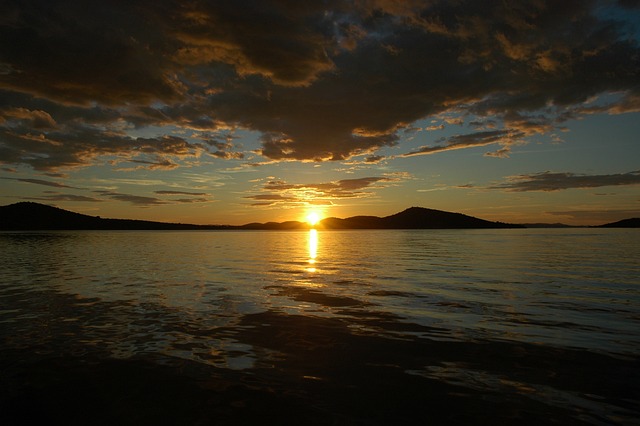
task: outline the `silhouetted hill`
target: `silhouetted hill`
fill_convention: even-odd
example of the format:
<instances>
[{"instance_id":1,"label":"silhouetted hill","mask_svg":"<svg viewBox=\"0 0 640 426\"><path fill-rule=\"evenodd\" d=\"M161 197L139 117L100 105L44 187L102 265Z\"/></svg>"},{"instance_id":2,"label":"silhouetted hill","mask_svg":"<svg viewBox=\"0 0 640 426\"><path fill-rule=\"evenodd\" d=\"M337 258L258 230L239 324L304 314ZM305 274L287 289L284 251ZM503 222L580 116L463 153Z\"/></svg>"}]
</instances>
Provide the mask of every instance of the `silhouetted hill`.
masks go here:
<instances>
[{"instance_id":1,"label":"silhouetted hill","mask_svg":"<svg viewBox=\"0 0 640 426\"><path fill-rule=\"evenodd\" d=\"M325 219L320 222L320 227L328 229L461 229L484 228L519 228L523 226L489 221L458 213L455 213L419 207L411 207L399 213L381 218L373 216L357 216L344 219L332 218Z\"/></svg>"},{"instance_id":2,"label":"silhouetted hill","mask_svg":"<svg viewBox=\"0 0 640 426\"><path fill-rule=\"evenodd\" d=\"M203 226L199 225L168 223L138 220L116 219L107 219L81 214L50 206L32 202L22 202L0 207L0 230L184 230L207 229L228 229L226 226Z\"/></svg>"},{"instance_id":3,"label":"silhouetted hill","mask_svg":"<svg viewBox=\"0 0 640 426\"><path fill-rule=\"evenodd\" d=\"M581 227L579 226L575 226L562 223L522 223L521 225L525 227L526 228L570 228Z\"/></svg>"},{"instance_id":4,"label":"silhouetted hill","mask_svg":"<svg viewBox=\"0 0 640 426\"><path fill-rule=\"evenodd\" d=\"M326 229L382 229L383 219L379 217L371 216L356 216L344 219L330 217L319 222L319 227Z\"/></svg>"},{"instance_id":5,"label":"silhouetted hill","mask_svg":"<svg viewBox=\"0 0 640 426\"><path fill-rule=\"evenodd\" d=\"M383 218L383 222L387 228L396 229L437 229L454 228L458 229L487 228L521 228L521 225L508 224L500 222L493 222L462 214L418 207L412 207L399 213Z\"/></svg>"},{"instance_id":6,"label":"silhouetted hill","mask_svg":"<svg viewBox=\"0 0 640 426\"><path fill-rule=\"evenodd\" d=\"M309 229L309 224L297 221L258 223L252 223L240 226L220 225L200 225L120 219L107 219L81 214L42 204L30 202L22 202L0 207L0 230L223 230L286 230ZM460 229L505 228L521 228L525 226L498 222L493 222L462 214L418 207L412 207L399 213L385 217L369 216L356 216L343 219L335 218L324 219L316 226L320 229ZM639 219L631 219L601 226L607 227L622 226L637 227Z\"/></svg>"},{"instance_id":7,"label":"silhouetted hill","mask_svg":"<svg viewBox=\"0 0 640 426\"><path fill-rule=\"evenodd\" d=\"M613 228L639 228L640 226L640 218L628 218L630 219L626 219L615 222L609 223L602 225L598 226L600 227Z\"/></svg>"},{"instance_id":8,"label":"silhouetted hill","mask_svg":"<svg viewBox=\"0 0 640 426\"><path fill-rule=\"evenodd\" d=\"M309 224L303 222L295 221L288 221L279 223L278 222L256 223L251 223L239 226L233 227L234 229L257 230L287 230L306 229L310 228Z\"/></svg>"}]
</instances>

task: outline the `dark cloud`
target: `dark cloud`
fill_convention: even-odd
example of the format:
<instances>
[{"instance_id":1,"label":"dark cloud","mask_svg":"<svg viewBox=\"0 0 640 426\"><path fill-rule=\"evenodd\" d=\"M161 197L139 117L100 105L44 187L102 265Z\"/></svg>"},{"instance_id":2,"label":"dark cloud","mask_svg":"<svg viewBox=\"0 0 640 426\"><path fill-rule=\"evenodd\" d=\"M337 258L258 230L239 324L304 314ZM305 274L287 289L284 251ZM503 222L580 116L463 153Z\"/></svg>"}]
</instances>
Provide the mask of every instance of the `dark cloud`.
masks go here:
<instances>
[{"instance_id":1,"label":"dark cloud","mask_svg":"<svg viewBox=\"0 0 640 426\"><path fill-rule=\"evenodd\" d=\"M210 154L214 157L222 159L243 159L245 154L238 152L237 152L215 151Z\"/></svg>"},{"instance_id":2,"label":"dark cloud","mask_svg":"<svg viewBox=\"0 0 640 426\"><path fill-rule=\"evenodd\" d=\"M212 200L211 199L204 197L200 197L196 198L189 198L173 199L170 201L177 203L185 204L198 203L204 203L209 202Z\"/></svg>"},{"instance_id":3,"label":"dark cloud","mask_svg":"<svg viewBox=\"0 0 640 426\"><path fill-rule=\"evenodd\" d=\"M164 190L158 190L153 192L159 195L182 195L201 196L205 196L209 195L209 194L201 192L190 192L184 191Z\"/></svg>"},{"instance_id":4,"label":"dark cloud","mask_svg":"<svg viewBox=\"0 0 640 426\"><path fill-rule=\"evenodd\" d=\"M476 134L459 136L407 154L416 155L497 143L504 145L494 155L504 156L514 134L524 142L529 136L552 133L563 121L589 113L639 111L640 51L636 40L637 24L623 18L622 8L637 8L637 1L526 0L517 2L461 0L387 1L383 0L308 2L285 0L234 2L194 0L186 3L172 0L90 3L78 0L6 0L0 24L0 163L25 164L42 171L88 165L104 156L126 156L139 151L153 158L133 158L140 164L170 169L184 156L205 153L226 161L244 157L225 141L194 143L175 137L129 138L127 130L170 125L199 132L242 127L262 133L260 155L273 160L342 160L357 155L374 156L380 147L397 145L415 120L446 115L446 124L491 123ZM599 111L586 109L582 103L595 96L619 92L621 100Z\"/></svg>"},{"instance_id":5,"label":"dark cloud","mask_svg":"<svg viewBox=\"0 0 640 426\"><path fill-rule=\"evenodd\" d=\"M640 0L618 0L618 4L620 4L622 6L630 9L635 8L640 8Z\"/></svg>"},{"instance_id":6,"label":"dark cloud","mask_svg":"<svg viewBox=\"0 0 640 426\"><path fill-rule=\"evenodd\" d=\"M234 146L232 142L234 138L232 135L226 135L221 141L220 137L209 137L205 134L203 137L203 142L217 150L212 152L211 151L210 155L216 158L225 159L244 159L244 153L240 152L234 152L230 150L234 148Z\"/></svg>"},{"instance_id":7,"label":"dark cloud","mask_svg":"<svg viewBox=\"0 0 640 426\"><path fill-rule=\"evenodd\" d=\"M376 164L380 162L386 158L384 156L376 155L371 155L366 157L365 157L364 161L365 163Z\"/></svg>"},{"instance_id":8,"label":"dark cloud","mask_svg":"<svg viewBox=\"0 0 640 426\"><path fill-rule=\"evenodd\" d=\"M285 196L278 194L260 194L244 197L256 201L250 205L255 206L267 206L287 204L291 204L295 205L300 204L304 204L305 202L297 197L293 196Z\"/></svg>"},{"instance_id":9,"label":"dark cloud","mask_svg":"<svg viewBox=\"0 0 640 426\"><path fill-rule=\"evenodd\" d=\"M508 158L511 151L510 147L504 147L494 151L485 153L484 156L498 158Z\"/></svg>"},{"instance_id":10,"label":"dark cloud","mask_svg":"<svg viewBox=\"0 0 640 426\"><path fill-rule=\"evenodd\" d=\"M458 135L448 138L440 139L441 144L433 146L424 146L403 155L404 156L426 155L440 152L489 145L497 143L508 146L497 152L508 152L508 147L519 140L525 135L521 131L503 130L496 130L494 131L485 131L462 135Z\"/></svg>"},{"instance_id":11,"label":"dark cloud","mask_svg":"<svg viewBox=\"0 0 640 426\"><path fill-rule=\"evenodd\" d=\"M82 202L102 202L103 200L85 196L72 194L56 194L39 197L20 197L24 200L41 201L59 201Z\"/></svg>"},{"instance_id":12,"label":"dark cloud","mask_svg":"<svg viewBox=\"0 0 640 426\"><path fill-rule=\"evenodd\" d=\"M130 203L135 205L144 207L148 206L168 204L168 202L154 197L150 197L126 194L110 191L102 190L93 191L103 197L107 197L111 199Z\"/></svg>"},{"instance_id":13,"label":"dark cloud","mask_svg":"<svg viewBox=\"0 0 640 426\"><path fill-rule=\"evenodd\" d=\"M184 204L189 203L202 203L212 201L206 193L195 193L180 191L155 191L156 194L161 195L191 195L196 197L190 198L185 198L165 200L155 197L142 196L123 193L107 190L95 190L93 192L103 197L132 204L141 207L145 207L178 203Z\"/></svg>"},{"instance_id":14,"label":"dark cloud","mask_svg":"<svg viewBox=\"0 0 640 426\"><path fill-rule=\"evenodd\" d=\"M64 0L60 1L36 0L25 2L17 0L3 2L3 15L1 19L0 36L3 41L0 53L5 70L1 86L6 89L48 98L67 104L88 105L94 101L118 106L127 102L142 103L157 100L178 100L184 87L174 76L175 67L163 58L174 49L158 20L154 18L155 8L123 2L102 2L91 5L82 1Z\"/></svg>"},{"instance_id":15,"label":"dark cloud","mask_svg":"<svg viewBox=\"0 0 640 426\"><path fill-rule=\"evenodd\" d=\"M497 185L490 187L493 189L502 189L510 191L522 192L529 191L554 191L575 188L592 188L608 186L631 185L636 185L640 184L640 171L633 171L628 173L604 175L583 175L565 172L547 172L525 175L519 175L510 177L506 183Z\"/></svg>"},{"instance_id":16,"label":"dark cloud","mask_svg":"<svg viewBox=\"0 0 640 426\"><path fill-rule=\"evenodd\" d=\"M182 5L181 11L176 9L171 30L181 45L176 52L176 61L194 66L214 62L221 62L232 65L240 76L259 74L284 86L305 86L317 79L320 73L333 69L334 65L328 54L335 42L329 33L332 22L323 3L286 1L251 1L240 5L229 2L193 2Z\"/></svg>"},{"instance_id":17,"label":"dark cloud","mask_svg":"<svg viewBox=\"0 0 640 426\"><path fill-rule=\"evenodd\" d=\"M34 133L27 128L0 128L0 162L30 165L34 170L51 171L60 168L69 168L86 166L101 156L114 156L119 158L111 163L123 161L136 162L152 169L157 168L168 169L175 168L177 164L169 158L182 159L189 157L198 157L208 150L203 144L191 143L182 138L171 136L152 138L134 138L117 131L105 131L93 126L69 125L65 128L44 133ZM131 158L151 155L155 161Z\"/></svg>"},{"instance_id":18,"label":"dark cloud","mask_svg":"<svg viewBox=\"0 0 640 426\"><path fill-rule=\"evenodd\" d=\"M362 178L348 179L325 183L297 184L289 184L283 181L269 181L264 185L264 189L270 191L281 191L304 192L312 193L318 196L340 198L347 198L358 197L364 195L363 189L372 187L379 182L388 182L395 179L387 177L366 177Z\"/></svg>"},{"instance_id":19,"label":"dark cloud","mask_svg":"<svg viewBox=\"0 0 640 426\"><path fill-rule=\"evenodd\" d=\"M278 194L261 194L257 195L247 196L246 198L257 200L270 201L286 201L295 200L295 198L293 197L286 197L282 195Z\"/></svg>"},{"instance_id":20,"label":"dark cloud","mask_svg":"<svg viewBox=\"0 0 640 426\"><path fill-rule=\"evenodd\" d=\"M21 122L34 129L52 129L56 127L56 123L49 113L41 110L30 110L26 108L13 108L2 111L2 115L0 118L3 122Z\"/></svg>"},{"instance_id":21,"label":"dark cloud","mask_svg":"<svg viewBox=\"0 0 640 426\"><path fill-rule=\"evenodd\" d=\"M77 189L77 188L64 184L57 182L50 181L38 179L26 178L14 178L2 177L1 179L13 180L22 182L35 184L47 186L61 188L70 188Z\"/></svg>"},{"instance_id":22,"label":"dark cloud","mask_svg":"<svg viewBox=\"0 0 640 426\"><path fill-rule=\"evenodd\" d=\"M129 160L133 163L141 164L140 168L151 170L169 170L177 168L178 164L168 159L159 158L155 161L139 160Z\"/></svg>"}]
</instances>

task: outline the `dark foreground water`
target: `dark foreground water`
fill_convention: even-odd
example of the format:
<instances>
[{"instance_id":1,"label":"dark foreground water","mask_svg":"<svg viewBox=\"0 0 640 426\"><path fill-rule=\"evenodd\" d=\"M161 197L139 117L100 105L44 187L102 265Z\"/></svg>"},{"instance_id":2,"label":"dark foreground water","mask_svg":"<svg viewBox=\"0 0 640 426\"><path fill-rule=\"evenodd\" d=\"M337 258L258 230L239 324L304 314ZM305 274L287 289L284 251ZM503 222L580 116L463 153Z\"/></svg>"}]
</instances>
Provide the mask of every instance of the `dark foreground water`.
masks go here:
<instances>
[{"instance_id":1,"label":"dark foreground water","mask_svg":"<svg viewBox=\"0 0 640 426\"><path fill-rule=\"evenodd\" d=\"M571 229L567 230L481 230L245 232L72 232L0 233L0 424L203 424L323 424L341 425L394 424L640 424L640 232L636 230Z\"/></svg>"}]
</instances>

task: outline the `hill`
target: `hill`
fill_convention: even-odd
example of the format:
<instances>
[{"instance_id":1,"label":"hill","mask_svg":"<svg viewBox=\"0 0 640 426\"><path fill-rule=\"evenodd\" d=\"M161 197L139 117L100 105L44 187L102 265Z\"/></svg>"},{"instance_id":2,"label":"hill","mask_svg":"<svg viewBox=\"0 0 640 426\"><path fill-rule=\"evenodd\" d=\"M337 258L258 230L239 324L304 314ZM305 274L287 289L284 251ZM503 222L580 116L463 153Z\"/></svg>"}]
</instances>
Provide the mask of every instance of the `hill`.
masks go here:
<instances>
[{"instance_id":1,"label":"hill","mask_svg":"<svg viewBox=\"0 0 640 426\"><path fill-rule=\"evenodd\" d=\"M218 229L226 229L226 226L205 226L186 224L120 219L104 219L97 216L91 216L73 212L50 206L32 202L22 202L0 207L0 230L173 230Z\"/></svg>"},{"instance_id":2,"label":"hill","mask_svg":"<svg viewBox=\"0 0 640 426\"><path fill-rule=\"evenodd\" d=\"M443 211L419 207L411 207L399 213L381 218L373 216L357 216L345 219L329 218L320 222L322 227L330 229L471 229L494 228L521 228L524 226L497 222L493 222L462 214Z\"/></svg>"},{"instance_id":3,"label":"hill","mask_svg":"<svg viewBox=\"0 0 640 426\"><path fill-rule=\"evenodd\" d=\"M523 223L520 225L522 225L526 228L574 228L579 227L581 226L567 225L569 224L559 223Z\"/></svg>"},{"instance_id":4,"label":"hill","mask_svg":"<svg viewBox=\"0 0 640 426\"><path fill-rule=\"evenodd\" d=\"M615 222L604 224L605 225L601 225L598 227L613 228L640 228L640 218L628 218L630 219L626 219Z\"/></svg>"},{"instance_id":5,"label":"hill","mask_svg":"<svg viewBox=\"0 0 640 426\"><path fill-rule=\"evenodd\" d=\"M226 229L249 230L284 230L307 229L311 227L306 223L297 221L258 223L252 223L240 226L218 225L200 225L120 219L107 219L81 214L42 204L30 202L21 202L14 204L0 207L0 230L219 230ZM316 226L320 229L461 229L484 228L520 228L524 226L489 221L462 214L418 207L412 207L399 213L385 217L367 216L356 216L344 219L334 218L324 219Z\"/></svg>"},{"instance_id":6,"label":"hill","mask_svg":"<svg viewBox=\"0 0 640 426\"><path fill-rule=\"evenodd\" d=\"M399 229L409 229L468 228L521 228L521 225L508 224L500 222L493 222L466 215L459 213L454 213L438 210L416 207L412 207L402 212L383 218L390 228Z\"/></svg>"},{"instance_id":7,"label":"hill","mask_svg":"<svg viewBox=\"0 0 640 426\"><path fill-rule=\"evenodd\" d=\"M235 227L233 227L234 229L253 230L287 230L308 229L310 228L309 224L303 222L295 221L288 221L284 222L251 223Z\"/></svg>"}]
</instances>

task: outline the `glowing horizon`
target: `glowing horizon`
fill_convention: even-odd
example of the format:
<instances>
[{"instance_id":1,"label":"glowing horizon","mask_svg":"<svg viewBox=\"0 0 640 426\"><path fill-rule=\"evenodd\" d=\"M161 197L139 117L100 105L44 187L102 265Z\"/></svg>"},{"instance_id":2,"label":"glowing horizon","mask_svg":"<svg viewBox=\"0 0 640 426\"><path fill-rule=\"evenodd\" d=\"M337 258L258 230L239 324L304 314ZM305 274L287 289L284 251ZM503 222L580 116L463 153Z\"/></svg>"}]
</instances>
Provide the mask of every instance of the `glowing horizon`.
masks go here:
<instances>
[{"instance_id":1,"label":"glowing horizon","mask_svg":"<svg viewBox=\"0 0 640 426\"><path fill-rule=\"evenodd\" d=\"M309 212L308 212L305 218L306 222L310 224L312 227L316 225L322 218L322 214L319 212L314 210Z\"/></svg>"}]
</instances>

